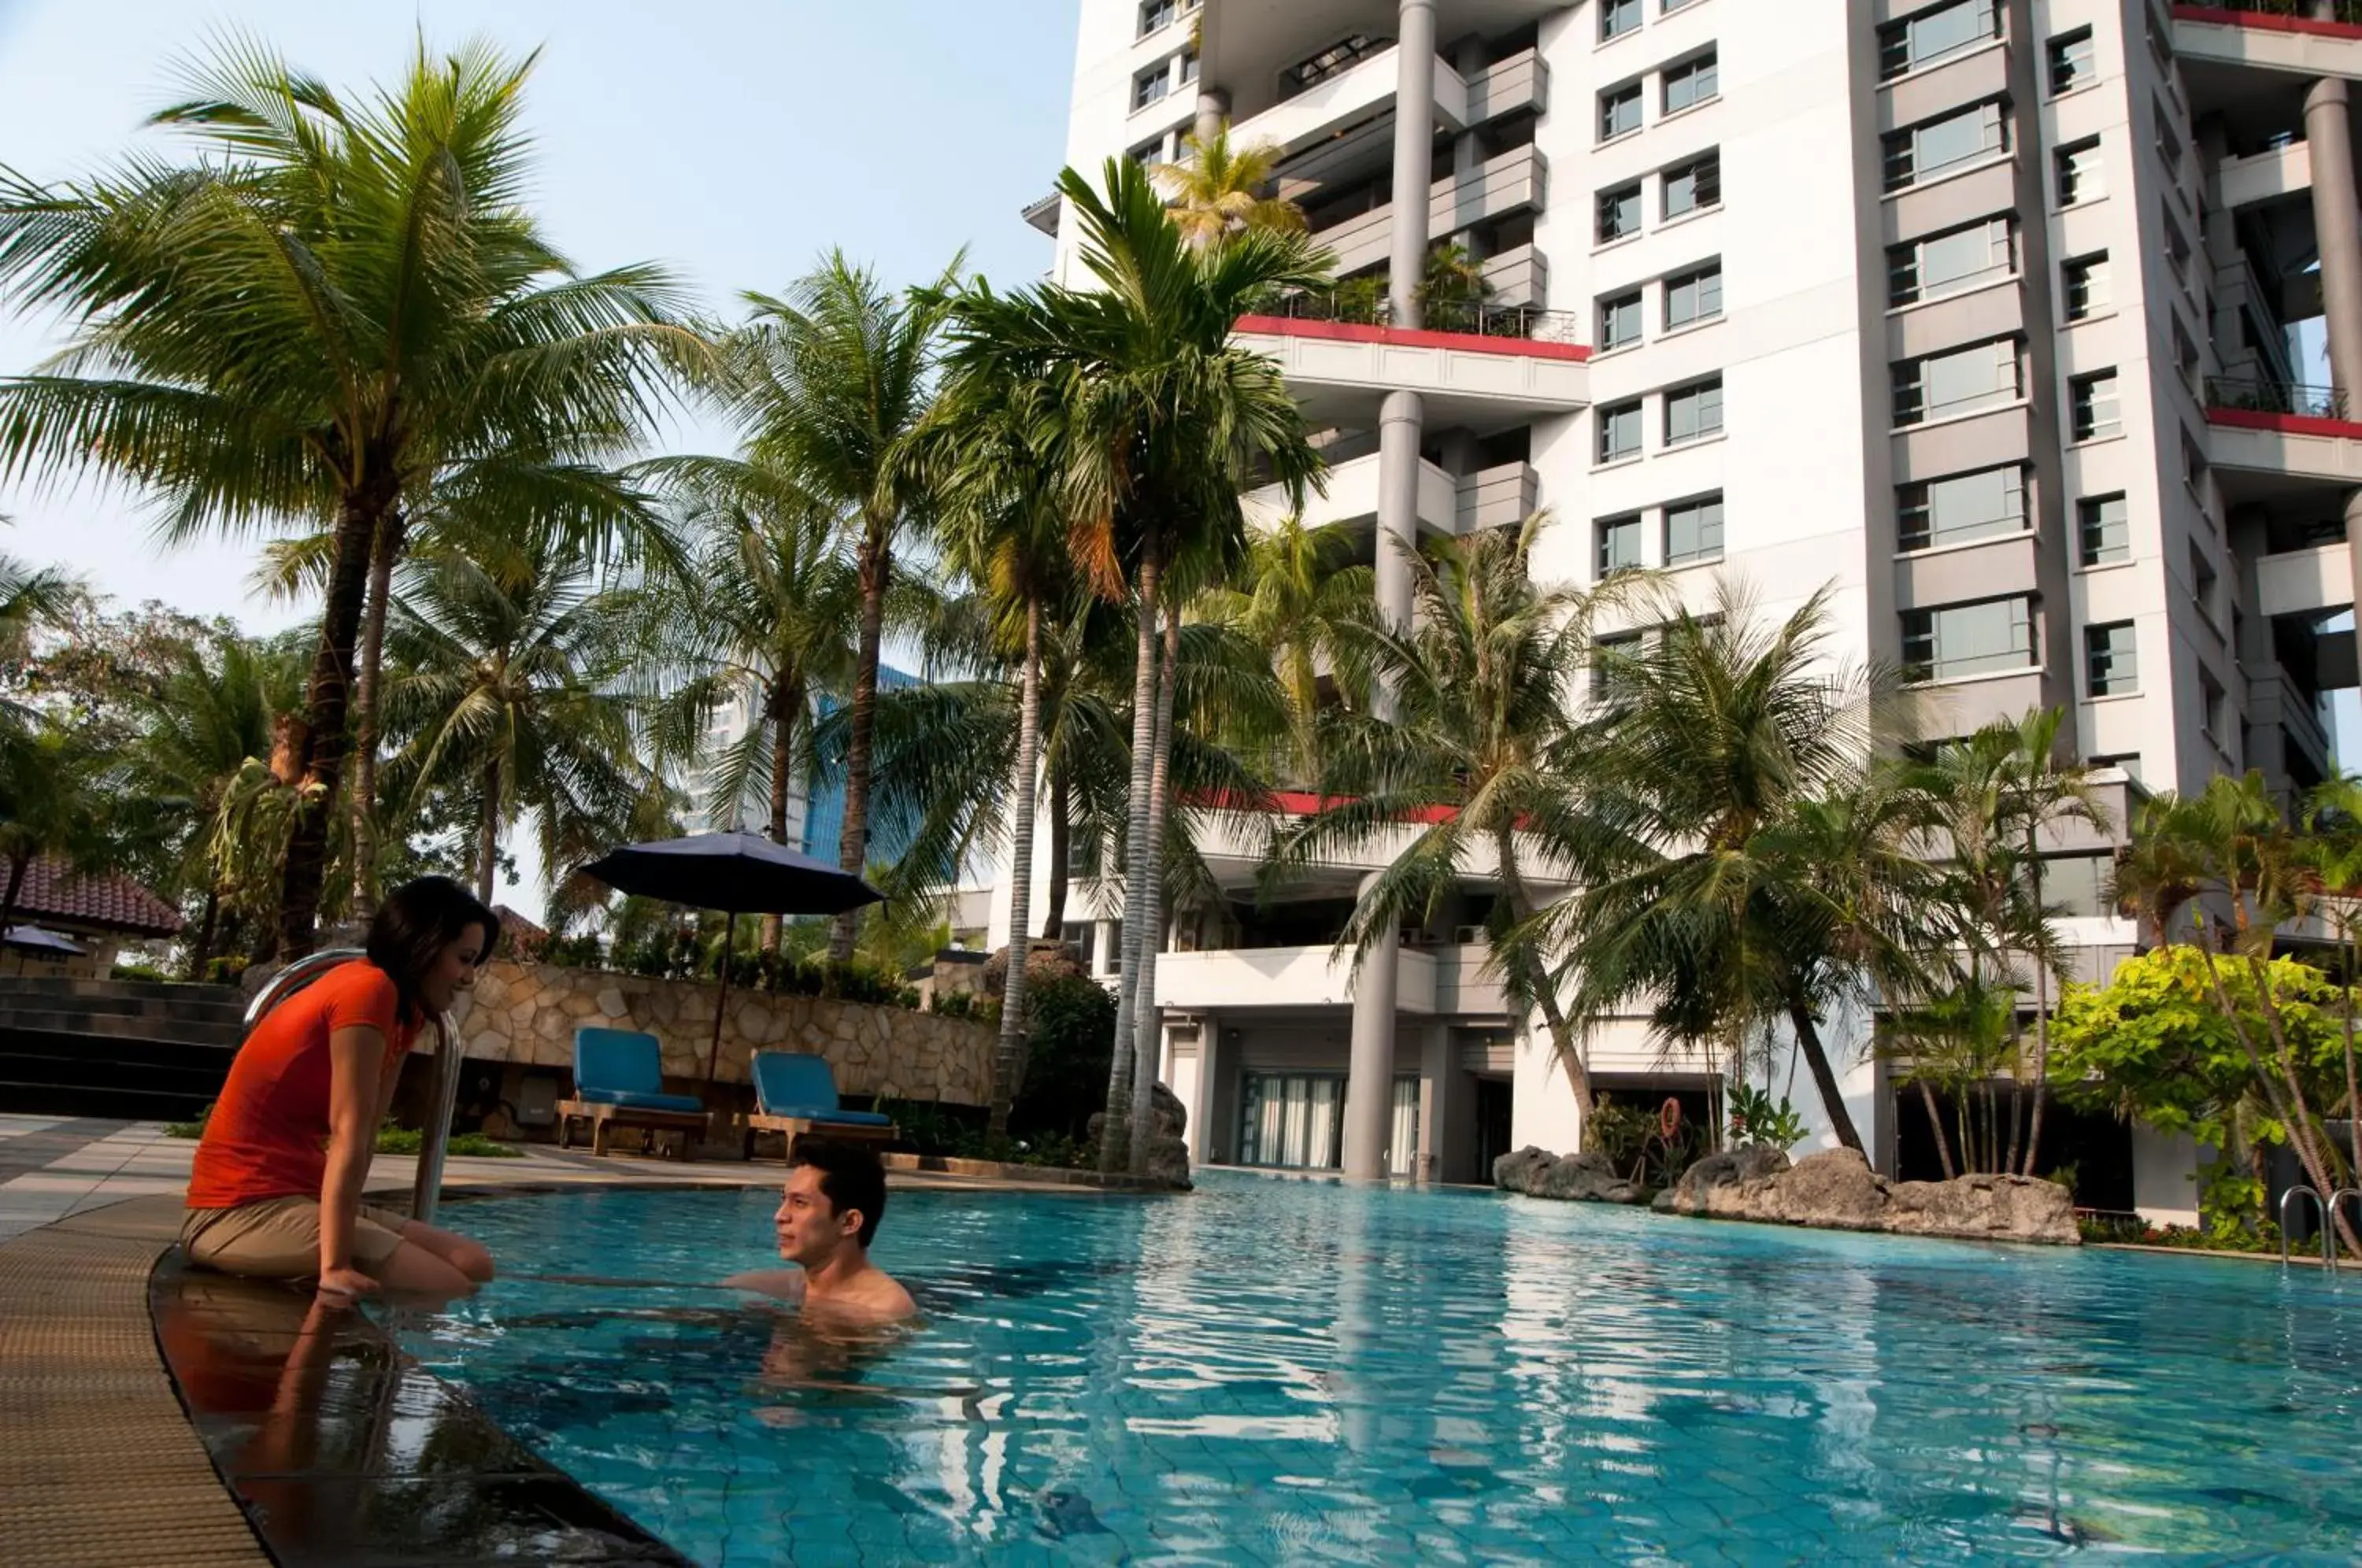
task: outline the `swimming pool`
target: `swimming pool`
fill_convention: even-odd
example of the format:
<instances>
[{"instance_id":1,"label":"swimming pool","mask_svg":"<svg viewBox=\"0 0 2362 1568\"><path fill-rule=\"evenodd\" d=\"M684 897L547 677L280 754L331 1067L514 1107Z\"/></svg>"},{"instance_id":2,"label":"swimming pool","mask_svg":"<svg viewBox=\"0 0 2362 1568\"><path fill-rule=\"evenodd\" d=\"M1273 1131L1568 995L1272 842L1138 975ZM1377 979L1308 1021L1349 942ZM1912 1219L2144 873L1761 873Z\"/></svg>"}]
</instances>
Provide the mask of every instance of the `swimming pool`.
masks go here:
<instances>
[{"instance_id":1,"label":"swimming pool","mask_svg":"<svg viewBox=\"0 0 2362 1568\"><path fill-rule=\"evenodd\" d=\"M885 1347L815 1344L784 1317L719 1289L537 1281L533 1275L697 1282L767 1263L771 1193L585 1191L469 1203L452 1218L490 1241L506 1273L480 1297L406 1334L407 1346L528 1444L700 1562L1356 1562L1922 1561L2125 1551L2346 1562L2362 1547L2362 1286L2252 1264L1985 1247L1700 1222L1468 1192L1386 1191L1214 1174L1193 1197L1153 1200L1079 1194L896 1193L876 1255L920 1296L927 1321Z\"/></svg>"}]
</instances>

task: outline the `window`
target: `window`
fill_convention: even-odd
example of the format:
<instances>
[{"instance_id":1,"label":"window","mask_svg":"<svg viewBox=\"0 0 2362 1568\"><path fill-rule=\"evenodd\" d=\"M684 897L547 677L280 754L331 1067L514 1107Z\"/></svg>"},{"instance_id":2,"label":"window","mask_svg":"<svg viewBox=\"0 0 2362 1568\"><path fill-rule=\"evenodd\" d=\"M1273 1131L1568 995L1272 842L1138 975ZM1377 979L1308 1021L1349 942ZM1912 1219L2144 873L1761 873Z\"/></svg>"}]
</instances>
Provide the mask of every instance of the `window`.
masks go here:
<instances>
[{"instance_id":1,"label":"window","mask_svg":"<svg viewBox=\"0 0 2362 1568\"><path fill-rule=\"evenodd\" d=\"M2114 856L2103 853L2043 857L2039 863L2041 903L2070 917L2092 918L2112 916L2117 911L2108 895L2115 876Z\"/></svg>"},{"instance_id":2,"label":"window","mask_svg":"<svg viewBox=\"0 0 2362 1568\"><path fill-rule=\"evenodd\" d=\"M2014 339L2002 339L1903 364L1895 369L1894 423L1904 426L1971 413L2012 402L2021 395L2018 350Z\"/></svg>"},{"instance_id":3,"label":"window","mask_svg":"<svg viewBox=\"0 0 2362 1568\"><path fill-rule=\"evenodd\" d=\"M1638 182L1602 193L1598 198L1598 219L1597 237L1600 243L1605 244L1639 232L1642 217L1642 188Z\"/></svg>"},{"instance_id":4,"label":"window","mask_svg":"<svg viewBox=\"0 0 2362 1568\"><path fill-rule=\"evenodd\" d=\"M1146 0L1141 6L1139 36L1143 38L1170 25L1178 17L1180 11L1179 0Z\"/></svg>"},{"instance_id":5,"label":"window","mask_svg":"<svg viewBox=\"0 0 2362 1568\"><path fill-rule=\"evenodd\" d=\"M2063 269L2066 319L2071 322L2084 321L2103 309L2110 304L2108 257L2103 252L2066 261Z\"/></svg>"},{"instance_id":6,"label":"window","mask_svg":"<svg viewBox=\"0 0 2362 1568\"><path fill-rule=\"evenodd\" d=\"M2088 567L2129 560L2128 518L2125 496L2120 493L2083 499L2078 505L2079 539L2081 564Z\"/></svg>"},{"instance_id":7,"label":"window","mask_svg":"<svg viewBox=\"0 0 2362 1568\"><path fill-rule=\"evenodd\" d=\"M2162 108L2154 110L2153 131L2154 144L2169 175L2178 183L2182 178L2183 146Z\"/></svg>"},{"instance_id":8,"label":"window","mask_svg":"<svg viewBox=\"0 0 2362 1568\"><path fill-rule=\"evenodd\" d=\"M1629 34L1638 29L1642 24L1642 0L1602 0L1600 10L1600 36L1603 42Z\"/></svg>"},{"instance_id":9,"label":"window","mask_svg":"<svg viewBox=\"0 0 2362 1568\"><path fill-rule=\"evenodd\" d=\"M1164 139L1160 138L1131 149L1128 156L1136 163L1145 169L1164 160Z\"/></svg>"},{"instance_id":10,"label":"window","mask_svg":"<svg viewBox=\"0 0 2362 1568\"><path fill-rule=\"evenodd\" d=\"M2070 383L2071 439L2081 442L2121 435L2117 374L2112 370L2074 378Z\"/></svg>"},{"instance_id":11,"label":"window","mask_svg":"<svg viewBox=\"0 0 2362 1568\"><path fill-rule=\"evenodd\" d=\"M2060 95L2090 83L2095 75L2092 33L2089 27L2053 38L2048 46L2048 85L2052 96Z\"/></svg>"},{"instance_id":12,"label":"window","mask_svg":"<svg viewBox=\"0 0 2362 1568\"><path fill-rule=\"evenodd\" d=\"M1719 203L1719 152L1710 152L1686 163L1667 170L1663 176L1663 217L1669 220Z\"/></svg>"},{"instance_id":13,"label":"window","mask_svg":"<svg viewBox=\"0 0 2362 1568\"><path fill-rule=\"evenodd\" d=\"M1890 304L1900 306L1965 292L2012 274L2015 267L2014 221L2006 215L1988 218L1972 225L1893 248L1889 252Z\"/></svg>"},{"instance_id":14,"label":"window","mask_svg":"<svg viewBox=\"0 0 2362 1568\"><path fill-rule=\"evenodd\" d=\"M1164 99L1171 90L1172 84L1169 62L1163 62L1153 70L1142 73L1135 79L1131 106L1138 111Z\"/></svg>"},{"instance_id":15,"label":"window","mask_svg":"<svg viewBox=\"0 0 2362 1568\"><path fill-rule=\"evenodd\" d=\"M1638 657L1643 651L1644 635L1637 631L1602 636L1595 640L1590 668L1592 700L1600 701L1606 699L1612 677L1617 672L1615 667L1622 660Z\"/></svg>"},{"instance_id":16,"label":"window","mask_svg":"<svg viewBox=\"0 0 2362 1568\"><path fill-rule=\"evenodd\" d=\"M1718 261L1666 279L1664 284L1664 322L1668 331L1716 318L1722 315L1722 271Z\"/></svg>"},{"instance_id":17,"label":"window","mask_svg":"<svg viewBox=\"0 0 2362 1568\"><path fill-rule=\"evenodd\" d=\"M1716 494L1667 506L1664 513L1664 558L1668 567L1717 559L1723 555L1724 499Z\"/></svg>"},{"instance_id":18,"label":"window","mask_svg":"<svg viewBox=\"0 0 2362 1568\"><path fill-rule=\"evenodd\" d=\"M2120 771L2136 783L2141 782L2141 755L2136 752L2131 753L2093 755L2085 758L2086 765L2096 770L2113 769Z\"/></svg>"},{"instance_id":19,"label":"window","mask_svg":"<svg viewBox=\"0 0 2362 1568\"><path fill-rule=\"evenodd\" d=\"M1891 79L1957 51L1970 48L2000 35L2000 14L1996 0L1956 0L1956 4L1934 8L1881 30L1881 77Z\"/></svg>"},{"instance_id":20,"label":"window","mask_svg":"<svg viewBox=\"0 0 2362 1568\"><path fill-rule=\"evenodd\" d=\"M2055 159L2058 205L2062 208L2099 199L2105 194L2099 139L2095 138L2058 149Z\"/></svg>"},{"instance_id":21,"label":"window","mask_svg":"<svg viewBox=\"0 0 2362 1568\"><path fill-rule=\"evenodd\" d=\"M1063 943L1078 950L1086 972L1091 968L1097 932L1096 922L1062 922L1060 938Z\"/></svg>"},{"instance_id":22,"label":"window","mask_svg":"<svg viewBox=\"0 0 2362 1568\"><path fill-rule=\"evenodd\" d=\"M1641 449L1642 425L1642 403L1635 401L1601 409L1598 414L1598 460L1603 464L1637 455Z\"/></svg>"},{"instance_id":23,"label":"window","mask_svg":"<svg viewBox=\"0 0 2362 1568\"><path fill-rule=\"evenodd\" d=\"M1914 679L1939 680L2034 667L2036 659L2031 599L2020 596L1903 613L1903 662Z\"/></svg>"},{"instance_id":24,"label":"window","mask_svg":"<svg viewBox=\"0 0 2362 1568\"><path fill-rule=\"evenodd\" d=\"M1718 93L1716 55L1712 51L1680 65L1666 69L1662 76L1662 113L1670 116L1716 97Z\"/></svg>"},{"instance_id":25,"label":"window","mask_svg":"<svg viewBox=\"0 0 2362 1568\"><path fill-rule=\"evenodd\" d=\"M1637 513L1600 520L1595 525L1597 537L1597 576L1604 578L1617 571L1639 568L1642 564L1642 518Z\"/></svg>"},{"instance_id":26,"label":"window","mask_svg":"<svg viewBox=\"0 0 2362 1568\"><path fill-rule=\"evenodd\" d=\"M2224 688L2202 664L2199 672L2202 733L2221 749L2226 741L2226 701Z\"/></svg>"},{"instance_id":27,"label":"window","mask_svg":"<svg viewBox=\"0 0 2362 1568\"><path fill-rule=\"evenodd\" d=\"M1971 106L1959 112L1888 136L1884 145L1884 180L1888 192L1904 188L1967 161L2008 149L2007 131L2002 105L1998 100Z\"/></svg>"},{"instance_id":28,"label":"window","mask_svg":"<svg viewBox=\"0 0 2362 1568\"><path fill-rule=\"evenodd\" d=\"M2189 545L2189 556L2191 592L2196 606L2211 625L2218 624L2215 608L2215 593L2218 579L2211 563L2194 541Z\"/></svg>"},{"instance_id":29,"label":"window","mask_svg":"<svg viewBox=\"0 0 2362 1568\"><path fill-rule=\"evenodd\" d=\"M1625 294L1601 300L1599 304L1599 346L1602 351L1616 349L1639 341L1642 336L1642 294L1639 290Z\"/></svg>"},{"instance_id":30,"label":"window","mask_svg":"<svg viewBox=\"0 0 2362 1568\"><path fill-rule=\"evenodd\" d=\"M2024 531L2027 519L2025 473L2022 465L2012 465L1904 485L1898 489L1898 547L1907 552Z\"/></svg>"},{"instance_id":31,"label":"window","mask_svg":"<svg viewBox=\"0 0 2362 1568\"><path fill-rule=\"evenodd\" d=\"M1719 377L1666 393L1664 411L1665 430L1664 442L1669 447L1696 440L1720 432L1723 427L1723 390Z\"/></svg>"},{"instance_id":32,"label":"window","mask_svg":"<svg viewBox=\"0 0 2362 1568\"><path fill-rule=\"evenodd\" d=\"M2122 622L2088 626L2085 632L2086 681L2087 695L2095 698L2126 695L2137 690L2137 669L2134 623Z\"/></svg>"},{"instance_id":33,"label":"window","mask_svg":"<svg viewBox=\"0 0 2362 1568\"><path fill-rule=\"evenodd\" d=\"M1642 125L1642 86L1636 82L1600 94L1600 116L1599 139L1604 142L1638 130Z\"/></svg>"}]
</instances>

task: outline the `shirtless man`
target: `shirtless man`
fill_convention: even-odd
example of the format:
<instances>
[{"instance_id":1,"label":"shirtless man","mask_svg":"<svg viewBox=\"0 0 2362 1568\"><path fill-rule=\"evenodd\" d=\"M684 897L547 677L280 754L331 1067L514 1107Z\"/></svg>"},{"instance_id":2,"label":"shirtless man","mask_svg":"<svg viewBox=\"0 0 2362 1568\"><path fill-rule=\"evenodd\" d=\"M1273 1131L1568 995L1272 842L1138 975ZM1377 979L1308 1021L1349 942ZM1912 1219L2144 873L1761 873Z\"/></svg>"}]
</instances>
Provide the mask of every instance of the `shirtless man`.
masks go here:
<instances>
[{"instance_id":1,"label":"shirtless man","mask_svg":"<svg viewBox=\"0 0 2362 1568\"><path fill-rule=\"evenodd\" d=\"M866 1146L808 1139L800 1140L791 1154L791 1166L774 1220L779 1255L797 1268L741 1274L723 1282L726 1286L764 1293L800 1306L806 1318L852 1323L886 1323L909 1318L916 1312L915 1302L898 1282L868 1260L867 1250L876 1235L886 1202L885 1173L877 1154Z\"/></svg>"}]
</instances>

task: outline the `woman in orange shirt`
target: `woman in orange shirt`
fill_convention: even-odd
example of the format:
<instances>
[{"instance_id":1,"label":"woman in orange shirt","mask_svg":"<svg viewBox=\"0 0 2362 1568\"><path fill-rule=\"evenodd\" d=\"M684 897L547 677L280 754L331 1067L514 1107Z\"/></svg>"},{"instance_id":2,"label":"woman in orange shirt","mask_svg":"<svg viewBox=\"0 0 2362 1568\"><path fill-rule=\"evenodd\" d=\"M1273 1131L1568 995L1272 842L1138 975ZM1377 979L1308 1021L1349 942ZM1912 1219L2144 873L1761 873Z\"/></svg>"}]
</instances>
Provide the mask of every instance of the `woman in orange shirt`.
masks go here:
<instances>
[{"instance_id":1,"label":"woman in orange shirt","mask_svg":"<svg viewBox=\"0 0 2362 1568\"><path fill-rule=\"evenodd\" d=\"M193 1262L229 1273L264 1278L316 1278L322 1293L350 1298L383 1288L449 1297L492 1277L492 1259L481 1245L463 1236L360 1202L380 1128L388 1110L402 1063L420 1028L449 1008L489 955L499 928L494 913L451 879L430 876L404 885L381 904L368 935L365 958L340 965L275 1007L241 1047L208 1121L193 1165L182 1243Z\"/></svg>"}]
</instances>

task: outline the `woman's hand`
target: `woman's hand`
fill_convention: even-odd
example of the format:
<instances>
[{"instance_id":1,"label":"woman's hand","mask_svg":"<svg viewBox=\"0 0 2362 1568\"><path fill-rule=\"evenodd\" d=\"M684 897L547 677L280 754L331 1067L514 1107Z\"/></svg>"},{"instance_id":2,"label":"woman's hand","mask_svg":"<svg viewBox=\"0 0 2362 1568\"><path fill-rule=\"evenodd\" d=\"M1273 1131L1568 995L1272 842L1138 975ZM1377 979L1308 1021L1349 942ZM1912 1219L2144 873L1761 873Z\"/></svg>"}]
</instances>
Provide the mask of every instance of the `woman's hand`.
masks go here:
<instances>
[{"instance_id":1,"label":"woman's hand","mask_svg":"<svg viewBox=\"0 0 2362 1568\"><path fill-rule=\"evenodd\" d=\"M375 1279L351 1267L330 1269L320 1276L317 1286L318 1296L335 1302L347 1303L359 1297L376 1294L380 1286Z\"/></svg>"}]
</instances>

